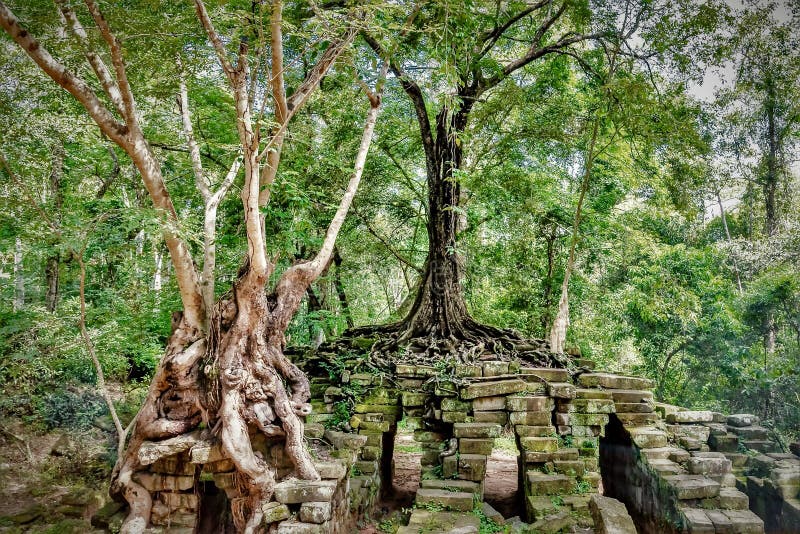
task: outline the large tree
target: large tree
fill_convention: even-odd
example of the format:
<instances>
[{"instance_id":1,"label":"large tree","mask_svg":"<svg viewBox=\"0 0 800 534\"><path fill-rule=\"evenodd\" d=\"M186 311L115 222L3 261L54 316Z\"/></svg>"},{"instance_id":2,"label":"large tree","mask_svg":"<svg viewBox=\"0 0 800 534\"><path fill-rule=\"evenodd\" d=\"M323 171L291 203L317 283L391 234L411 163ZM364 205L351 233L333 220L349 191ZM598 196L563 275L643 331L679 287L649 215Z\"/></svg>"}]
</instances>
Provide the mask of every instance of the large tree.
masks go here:
<instances>
[{"instance_id":1,"label":"large tree","mask_svg":"<svg viewBox=\"0 0 800 534\"><path fill-rule=\"evenodd\" d=\"M195 24L185 16L185 6L176 15L185 39L141 52L157 56L160 66L175 65L175 57L158 57L167 51L178 55L179 109L197 186L205 204L204 268L201 276L192 256L180 216L167 187L162 164L154 151L147 119L137 105L129 51L124 48L127 30L113 31L114 16L107 18L93 0L85 0L85 12L79 14L65 1L56 2L73 47L54 42L64 59L56 59L46 43L34 37L6 4L0 1L0 26L52 81L71 93L108 138L120 147L132 160L161 219L162 234L172 261L184 310L176 316L166 352L157 369L144 404L136 418L126 450L115 465L112 493L122 496L132 507L122 531L139 533L147 526L152 504L151 495L132 477L141 467L138 453L143 441L164 439L196 429L201 423L220 436L223 449L249 483L247 496L231 502L237 528L252 533L261 522L263 504L270 500L274 484L273 469L253 451L248 429L257 429L269 436L285 436L287 456L293 460L298 477L313 480L319 477L303 444L302 416L310 412L308 379L283 353L286 330L310 284L319 277L333 256L334 244L361 179L380 104L380 80L374 91L364 86L370 103L353 171L319 249L311 259L296 261L282 273L276 273L277 259L268 257L264 214L277 173L291 118L304 106L339 57L351 46L359 25L368 15L362 10L302 11L290 22L311 33L305 36L323 44L299 51L307 67L299 73L284 58L284 7L281 0L253 5L252 13L223 12L228 37L220 34L202 0L194 0ZM193 131L181 56L191 50L203 61L216 56L217 66L209 69L224 76L233 100L240 155L234 155L229 171L215 192L204 170ZM244 177L241 189L242 218L248 248L231 289L213 303L215 209L237 175L240 156ZM287 91L289 75L295 76L294 91ZM86 59L82 67L76 60L78 50ZM388 67L376 76L381 80Z\"/></svg>"}]
</instances>

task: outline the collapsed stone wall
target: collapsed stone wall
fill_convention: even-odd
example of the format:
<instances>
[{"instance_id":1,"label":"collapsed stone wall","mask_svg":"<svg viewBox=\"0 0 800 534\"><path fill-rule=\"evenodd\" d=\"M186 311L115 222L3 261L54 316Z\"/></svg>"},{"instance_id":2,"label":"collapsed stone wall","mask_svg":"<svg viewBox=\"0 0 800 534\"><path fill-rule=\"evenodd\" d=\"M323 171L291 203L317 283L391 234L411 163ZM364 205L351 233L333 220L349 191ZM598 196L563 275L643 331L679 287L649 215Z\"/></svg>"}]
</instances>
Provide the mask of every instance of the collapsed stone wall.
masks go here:
<instances>
[{"instance_id":1,"label":"collapsed stone wall","mask_svg":"<svg viewBox=\"0 0 800 534\"><path fill-rule=\"evenodd\" d=\"M283 436L268 438L254 430L252 437L255 449L276 468L277 485L272 501L265 508L264 531L271 533L333 533L350 531L358 518L371 515L382 494L391 489L393 448L398 421L403 419L422 448L422 479L410 525L400 532L418 532L420 524L429 532L447 532L456 525L475 529L475 517L462 514L477 507L500 523L506 520L483 502L487 462L496 439L505 428L512 431L519 453L519 518L544 533L575 526L596 527L603 517L626 517L625 506L642 532L765 532L800 533L800 457L776 452L754 416L691 411L655 403L650 380L588 371L589 362L576 374L563 369L522 367L517 362L488 361L446 368L399 365L390 374L343 371L340 376L311 376L313 412L306 417L305 434L323 481L309 482L292 478L293 467L285 454ZM169 440L144 444L139 455L147 469L136 474L136 480L153 493L152 532L188 533L209 528L210 515L222 522L214 526L220 533L231 527L208 510L230 510L244 494L239 490L245 484L210 433L200 430ZM619 532L634 532L632 524L622 522ZM599 498L601 492L624 503ZM225 493L225 503L219 503L219 493ZM431 509L450 510L436 515Z\"/></svg>"}]
</instances>

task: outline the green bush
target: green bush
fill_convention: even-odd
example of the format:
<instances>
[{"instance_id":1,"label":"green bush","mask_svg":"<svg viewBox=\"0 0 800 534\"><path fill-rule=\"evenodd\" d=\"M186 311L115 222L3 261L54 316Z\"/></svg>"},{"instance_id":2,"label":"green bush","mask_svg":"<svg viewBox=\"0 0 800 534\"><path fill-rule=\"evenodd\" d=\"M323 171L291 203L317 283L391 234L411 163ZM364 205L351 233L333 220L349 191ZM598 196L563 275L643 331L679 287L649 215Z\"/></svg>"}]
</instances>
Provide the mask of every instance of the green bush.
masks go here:
<instances>
[{"instance_id":1,"label":"green bush","mask_svg":"<svg viewBox=\"0 0 800 534\"><path fill-rule=\"evenodd\" d=\"M85 391L77 393L70 390L62 389L45 395L41 398L38 411L48 429L58 428L85 429L91 427L94 420L107 412L107 408L102 397L90 391Z\"/></svg>"}]
</instances>

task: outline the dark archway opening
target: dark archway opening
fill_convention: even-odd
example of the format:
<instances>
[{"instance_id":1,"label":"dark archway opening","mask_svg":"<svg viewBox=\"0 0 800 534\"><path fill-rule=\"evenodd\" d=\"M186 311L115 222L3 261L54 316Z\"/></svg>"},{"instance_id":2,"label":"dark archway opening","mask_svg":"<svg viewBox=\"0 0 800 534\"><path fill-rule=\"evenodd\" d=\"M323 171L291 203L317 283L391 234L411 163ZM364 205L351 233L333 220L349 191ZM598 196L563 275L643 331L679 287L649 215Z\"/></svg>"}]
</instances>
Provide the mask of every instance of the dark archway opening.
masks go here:
<instances>
[{"instance_id":1,"label":"dark archway opening","mask_svg":"<svg viewBox=\"0 0 800 534\"><path fill-rule=\"evenodd\" d=\"M196 534L235 534L236 532L230 512L230 504L225 492L219 488L211 481L201 481L198 488L200 499L198 514L198 522L195 530Z\"/></svg>"},{"instance_id":2,"label":"dark archway opening","mask_svg":"<svg viewBox=\"0 0 800 534\"><path fill-rule=\"evenodd\" d=\"M518 516L524 519L525 515L524 501L521 495L521 487L519 483L519 453L513 436L504 436L496 439L492 454L488 457L486 473L484 480L484 501L490 505L506 518Z\"/></svg>"}]
</instances>

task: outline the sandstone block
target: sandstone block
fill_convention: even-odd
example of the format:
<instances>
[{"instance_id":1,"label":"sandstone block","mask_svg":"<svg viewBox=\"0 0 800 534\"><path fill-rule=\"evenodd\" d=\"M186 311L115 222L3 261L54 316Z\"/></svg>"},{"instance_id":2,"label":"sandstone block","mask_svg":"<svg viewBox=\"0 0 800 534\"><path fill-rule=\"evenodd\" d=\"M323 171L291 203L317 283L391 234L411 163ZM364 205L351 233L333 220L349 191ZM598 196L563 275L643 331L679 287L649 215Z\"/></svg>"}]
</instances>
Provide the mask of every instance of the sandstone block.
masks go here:
<instances>
[{"instance_id":1,"label":"sandstone block","mask_svg":"<svg viewBox=\"0 0 800 534\"><path fill-rule=\"evenodd\" d=\"M629 431L633 442L641 449L663 448L667 446L667 435L665 432L653 427L633 427Z\"/></svg>"},{"instance_id":2,"label":"sandstone block","mask_svg":"<svg viewBox=\"0 0 800 534\"><path fill-rule=\"evenodd\" d=\"M516 411L509 414L509 422L515 425L538 426L542 426L550 424L552 417L551 412L547 411L530 411L518 412Z\"/></svg>"},{"instance_id":3,"label":"sandstone block","mask_svg":"<svg viewBox=\"0 0 800 534\"><path fill-rule=\"evenodd\" d=\"M276 533L279 534L325 534L330 531L328 526L324 524L318 524L302 522L294 520L287 520L289 521L284 521L279 524Z\"/></svg>"},{"instance_id":4,"label":"sandstone block","mask_svg":"<svg viewBox=\"0 0 800 534\"><path fill-rule=\"evenodd\" d=\"M461 438L458 445L460 454L479 454L488 456L491 455L492 449L494 444L494 440L490 438L486 439L474 438Z\"/></svg>"},{"instance_id":5,"label":"sandstone block","mask_svg":"<svg viewBox=\"0 0 800 534\"><path fill-rule=\"evenodd\" d=\"M715 534L716 530L713 523L704 510L692 508L684 508L681 512L687 532L701 534Z\"/></svg>"},{"instance_id":6,"label":"sandstone block","mask_svg":"<svg viewBox=\"0 0 800 534\"><path fill-rule=\"evenodd\" d=\"M547 391L549 396L559 399L573 399L576 395L576 389L573 384L566 382L552 382L547 384Z\"/></svg>"},{"instance_id":7,"label":"sandstone block","mask_svg":"<svg viewBox=\"0 0 800 534\"><path fill-rule=\"evenodd\" d=\"M542 452L555 452L558 448L558 439L554 437L524 437L519 440L521 448L527 451Z\"/></svg>"},{"instance_id":8,"label":"sandstone block","mask_svg":"<svg viewBox=\"0 0 800 534\"><path fill-rule=\"evenodd\" d=\"M760 420L758 416L751 414L733 414L727 417L727 424L731 426L738 427L744 427L756 425L758 424Z\"/></svg>"},{"instance_id":9,"label":"sandstone block","mask_svg":"<svg viewBox=\"0 0 800 534\"><path fill-rule=\"evenodd\" d=\"M347 473L344 463L340 461L318 461L313 463L321 478L331 480L341 480Z\"/></svg>"},{"instance_id":10,"label":"sandstone block","mask_svg":"<svg viewBox=\"0 0 800 534\"><path fill-rule=\"evenodd\" d=\"M570 402L570 407L569 411L590 414L605 414L614 413L615 409L615 405L613 401L609 399L582 399L576 398Z\"/></svg>"},{"instance_id":11,"label":"sandstone block","mask_svg":"<svg viewBox=\"0 0 800 534\"><path fill-rule=\"evenodd\" d=\"M739 438L734 434L726 434L722 435L711 435L708 442L711 448L716 451L725 452L734 452L738 451Z\"/></svg>"},{"instance_id":12,"label":"sandstone block","mask_svg":"<svg viewBox=\"0 0 800 534\"><path fill-rule=\"evenodd\" d=\"M653 402L653 391L634 389L628 389L624 390L615 390L610 392L615 403L632 403Z\"/></svg>"},{"instance_id":13,"label":"sandstone block","mask_svg":"<svg viewBox=\"0 0 800 534\"><path fill-rule=\"evenodd\" d=\"M766 428L759 426L738 427L734 426L728 426L729 430L734 434L738 435L742 440L766 440L768 437L768 432Z\"/></svg>"},{"instance_id":14,"label":"sandstone block","mask_svg":"<svg viewBox=\"0 0 800 534\"><path fill-rule=\"evenodd\" d=\"M701 475L673 475L663 477L672 490L676 497L681 500L692 499L699 499L715 497L719 494L720 484Z\"/></svg>"},{"instance_id":15,"label":"sandstone block","mask_svg":"<svg viewBox=\"0 0 800 534\"><path fill-rule=\"evenodd\" d=\"M712 475L723 475L731 472L731 462L727 458L709 457L699 457L693 456L687 463L687 468L689 472L693 474Z\"/></svg>"},{"instance_id":16,"label":"sandstone block","mask_svg":"<svg viewBox=\"0 0 800 534\"><path fill-rule=\"evenodd\" d=\"M428 397L429 396L425 393L410 391L404 391L401 395L401 402L404 407L411 407L424 406L425 403Z\"/></svg>"},{"instance_id":17,"label":"sandstone block","mask_svg":"<svg viewBox=\"0 0 800 534\"><path fill-rule=\"evenodd\" d=\"M603 373L586 373L581 375L578 379L580 385L586 387L602 387L608 389L633 390L639 390L652 389L653 385L652 381L644 378L632 377Z\"/></svg>"},{"instance_id":18,"label":"sandstone block","mask_svg":"<svg viewBox=\"0 0 800 534\"><path fill-rule=\"evenodd\" d=\"M685 474L686 472L681 466L668 459L652 459L647 461L650 467L661 475L672 475Z\"/></svg>"},{"instance_id":19,"label":"sandstone block","mask_svg":"<svg viewBox=\"0 0 800 534\"><path fill-rule=\"evenodd\" d=\"M553 462L554 468L556 472L570 476L583 476L585 468L583 462L579 460L555 460Z\"/></svg>"},{"instance_id":20,"label":"sandstone block","mask_svg":"<svg viewBox=\"0 0 800 534\"><path fill-rule=\"evenodd\" d=\"M641 402L639 403L615 403L615 411L622 413L654 413L655 411L653 403Z\"/></svg>"},{"instance_id":21,"label":"sandstone block","mask_svg":"<svg viewBox=\"0 0 800 534\"><path fill-rule=\"evenodd\" d=\"M743 534L760 534L764 532L764 524L763 520L750 510L725 510L724 513L731 521L733 523L735 532Z\"/></svg>"},{"instance_id":22,"label":"sandstone block","mask_svg":"<svg viewBox=\"0 0 800 534\"><path fill-rule=\"evenodd\" d=\"M504 398L506 402L504 408L510 411L519 411L523 412L527 411L538 412L550 412L553 408L553 401L551 398L543 396L527 396L513 395Z\"/></svg>"},{"instance_id":23,"label":"sandstone block","mask_svg":"<svg viewBox=\"0 0 800 534\"><path fill-rule=\"evenodd\" d=\"M457 423L453 425L453 436L459 438L490 438L499 437L501 429L500 425L489 423Z\"/></svg>"},{"instance_id":24,"label":"sandstone block","mask_svg":"<svg viewBox=\"0 0 800 534\"><path fill-rule=\"evenodd\" d=\"M730 510L744 510L749 508L749 500L748 495L731 487L723 487L720 489L719 498L720 508Z\"/></svg>"},{"instance_id":25,"label":"sandstone block","mask_svg":"<svg viewBox=\"0 0 800 534\"><path fill-rule=\"evenodd\" d=\"M648 425L656 423L658 420L658 415L654 413L625 413L617 412L616 415L619 420L625 425Z\"/></svg>"},{"instance_id":26,"label":"sandstone block","mask_svg":"<svg viewBox=\"0 0 800 534\"><path fill-rule=\"evenodd\" d=\"M570 375L568 370L561 368L526 368L521 369L522 373L528 374L536 376L542 380L548 382L568 382L570 379Z\"/></svg>"},{"instance_id":27,"label":"sandstone block","mask_svg":"<svg viewBox=\"0 0 800 534\"><path fill-rule=\"evenodd\" d=\"M465 400L473 399L483 397L491 397L521 392L525 390L526 386L525 382L519 379L515 378L514 379L493 381L476 383L471 384L461 389L461 398Z\"/></svg>"},{"instance_id":28,"label":"sandstone block","mask_svg":"<svg viewBox=\"0 0 800 534\"><path fill-rule=\"evenodd\" d=\"M504 410L506 405L506 396L496 396L492 397L482 397L474 399L471 403L472 409L478 411L495 411Z\"/></svg>"},{"instance_id":29,"label":"sandstone block","mask_svg":"<svg viewBox=\"0 0 800 534\"><path fill-rule=\"evenodd\" d=\"M291 513L288 506L274 501L266 504L261 508L264 514L263 523L268 524L280 521L284 521L290 517Z\"/></svg>"},{"instance_id":30,"label":"sandstone block","mask_svg":"<svg viewBox=\"0 0 800 534\"><path fill-rule=\"evenodd\" d=\"M478 454L459 454L457 459L458 479L480 482L485 478L487 462L487 456Z\"/></svg>"},{"instance_id":31,"label":"sandstone block","mask_svg":"<svg viewBox=\"0 0 800 534\"><path fill-rule=\"evenodd\" d=\"M530 490L530 495L554 495L571 493L574 488L575 482L575 478L560 474L546 474L539 471L529 470L527 473L527 480Z\"/></svg>"},{"instance_id":32,"label":"sandstone block","mask_svg":"<svg viewBox=\"0 0 800 534\"><path fill-rule=\"evenodd\" d=\"M469 412L472 408L472 402L462 401L455 398L450 397L442 399L441 403L441 407L443 411L458 411Z\"/></svg>"},{"instance_id":33,"label":"sandstone block","mask_svg":"<svg viewBox=\"0 0 800 534\"><path fill-rule=\"evenodd\" d=\"M532 426L528 425L515 425L515 434L520 437L536 437L555 436L556 429L551 425Z\"/></svg>"},{"instance_id":34,"label":"sandstone block","mask_svg":"<svg viewBox=\"0 0 800 534\"><path fill-rule=\"evenodd\" d=\"M509 370L509 362L503 361L487 361L482 363L482 371L484 377L494 377L502 375L508 374Z\"/></svg>"},{"instance_id":35,"label":"sandstone block","mask_svg":"<svg viewBox=\"0 0 800 534\"><path fill-rule=\"evenodd\" d=\"M771 441L765 440L739 440L746 448L766 453L775 451L777 447L776 444Z\"/></svg>"},{"instance_id":36,"label":"sandstone block","mask_svg":"<svg viewBox=\"0 0 800 534\"><path fill-rule=\"evenodd\" d=\"M637 531L632 520L627 511L625 505L618 500L600 495L591 495L589 502L589 509L594 521L595 531L598 534L636 534Z\"/></svg>"},{"instance_id":37,"label":"sandstone block","mask_svg":"<svg viewBox=\"0 0 800 534\"><path fill-rule=\"evenodd\" d=\"M429 479L421 481L421 487L424 488L463 492L467 492L477 495L481 495L482 492L480 483L466 480L453 480Z\"/></svg>"},{"instance_id":38,"label":"sandstone block","mask_svg":"<svg viewBox=\"0 0 800 534\"><path fill-rule=\"evenodd\" d=\"M139 472L134 475L134 480L147 490L151 492L160 491L182 491L191 489L194 485L194 476L175 476L145 472Z\"/></svg>"},{"instance_id":39,"label":"sandstone block","mask_svg":"<svg viewBox=\"0 0 800 534\"><path fill-rule=\"evenodd\" d=\"M604 390L589 388L576 388L576 399L602 399L613 400L612 392Z\"/></svg>"},{"instance_id":40,"label":"sandstone block","mask_svg":"<svg viewBox=\"0 0 800 534\"><path fill-rule=\"evenodd\" d=\"M454 368L454 373L456 377L464 378L467 377L482 377L482 367L477 365L456 364Z\"/></svg>"},{"instance_id":41,"label":"sandstone block","mask_svg":"<svg viewBox=\"0 0 800 534\"><path fill-rule=\"evenodd\" d=\"M667 414L666 419L668 423L702 423L713 422L713 415L711 411L678 411L673 413Z\"/></svg>"},{"instance_id":42,"label":"sandstone block","mask_svg":"<svg viewBox=\"0 0 800 534\"><path fill-rule=\"evenodd\" d=\"M462 423L466 422L470 419L466 412L458 412L442 411L441 420L446 423Z\"/></svg>"},{"instance_id":43,"label":"sandstone block","mask_svg":"<svg viewBox=\"0 0 800 534\"><path fill-rule=\"evenodd\" d=\"M311 439L319 439L324 436L325 428L323 424L319 423L305 423L304 428L304 436Z\"/></svg>"},{"instance_id":44,"label":"sandstone block","mask_svg":"<svg viewBox=\"0 0 800 534\"><path fill-rule=\"evenodd\" d=\"M326 430L324 435L325 439L331 443L336 449L359 449L367 445L368 439L366 435L348 433L330 430Z\"/></svg>"},{"instance_id":45,"label":"sandstone block","mask_svg":"<svg viewBox=\"0 0 800 534\"><path fill-rule=\"evenodd\" d=\"M475 411L473 415L473 419L475 422L492 423L504 426L508 423L508 416L507 412L501 411Z\"/></svg>"},{"instance_id":46,"label":"sandstone block","mask_svg":"<svg viewBox=\"0 0 800 534\"><path fill-rule=\"evenodd\" d=\"M276 484L274 491L274 498L279 502L285 504L295 504L309 502L330 502L333 496L336 486L336 482L327 480L317 481L293 480L287 480Z\"/></svg>"},{"instance_id":47,"label":"sandstone block","mask_svg":"<svg viewBox=\"0 0 800 534\"><path fill-rule=\"evenodd\" d=\"M421 488L417 491L416 498L417 505L434 504L438 504L452 510L463 511L471 511L473 507L473 493L469 492L453 492L443 489L425 488Z\"/></svg>"},{"instance_id":48,"label":"sandstone block","mask_svg":"<svg viewBox=\"0 0 800 534\"><path fill-rule=\"evenodd\" d=\"M330 502L304 502L300 507L299 516L300 520L304 522L320 524L330 519L332 507Z\"/></svg>"}]
</instances>

